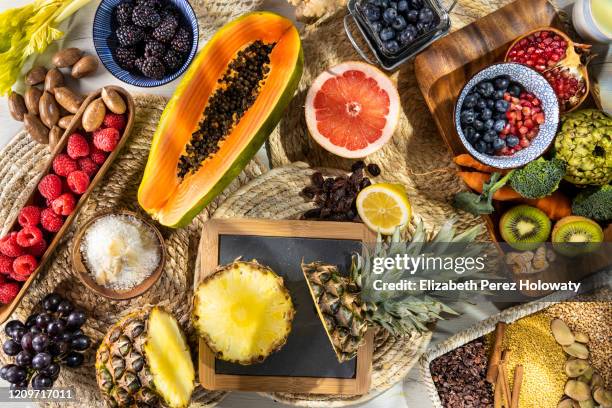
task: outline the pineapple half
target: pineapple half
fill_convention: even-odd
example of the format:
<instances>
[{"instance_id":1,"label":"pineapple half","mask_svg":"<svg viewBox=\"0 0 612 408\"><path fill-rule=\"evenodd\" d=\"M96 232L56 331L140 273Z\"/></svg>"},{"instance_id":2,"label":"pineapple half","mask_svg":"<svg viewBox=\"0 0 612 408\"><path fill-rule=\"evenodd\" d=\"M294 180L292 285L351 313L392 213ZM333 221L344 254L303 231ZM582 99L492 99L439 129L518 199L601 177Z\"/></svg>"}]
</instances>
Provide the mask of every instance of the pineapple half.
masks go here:
<instances>
[{"instance_id":1,"label":"pineapple half","mask_svg":"<svg viewBox=\"0 0 612 408\"><path fill-rule=\"evenodd\" d=\"M248 262L237 260L230 264L222 266L200 283L195 295L192 319L197 332L206 342L219 359L244 365L261 362L269 355L284 345L291 330L291 325L295 312L291 297L284 285L283 279L269 268L261 265L255 260Z\"/></svg>"},{"instance_id":2,"label":"pineapple half","mask_svg":"<svg viewBox=\"0 0 612 408\"><path fill-rule=\"evenodd\" d=\"M184 334L174 317L160 307L153 307L130 314L114 325L103 339L96 355L96 374L98 385L108 405L112 407L136 407L157 405L160 401L171 408L186 407L190 400L195 384L195 372L190 353Z\"/></svg>"},{"instance_id":3,"label":"pineapple half","mask_svg":"<svg viewBox=\"0 0 612 408\"><path fill-rule=\"evenodd\" d=\"M302 263L302 269L317 311L335 352L339 362L345 362L355 357L359 348L363 343L368 326L364 316L364 309L359 297L359 288L346 277L340 275L336 266L317 262L307 264Z\"/></svg>"}]
</instances>

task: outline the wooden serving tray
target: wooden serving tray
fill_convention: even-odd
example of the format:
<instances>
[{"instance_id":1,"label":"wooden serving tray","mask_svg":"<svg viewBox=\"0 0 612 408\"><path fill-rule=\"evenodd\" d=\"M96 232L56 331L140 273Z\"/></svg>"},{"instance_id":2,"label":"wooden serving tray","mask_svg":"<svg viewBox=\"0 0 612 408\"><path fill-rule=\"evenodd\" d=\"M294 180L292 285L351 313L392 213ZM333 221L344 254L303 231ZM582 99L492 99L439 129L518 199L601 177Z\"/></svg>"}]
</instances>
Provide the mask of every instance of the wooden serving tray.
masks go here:
<instances>
[{"instance_id":1,"label":"wooden serving tray","mask_svg":"<svg viewBox=\"0 0 612 408\"><path fill-rule=\"evenodd\" d=\"M44 254L40 260L39 265L30 276L27 281L23 282L20 291L12 303L0 306L0 324L7 320L19 304L29 288L49 259L58 244L70 227L78 212L93 190L102 179L128 138L133 124L135 107L134 102L130 94L122 88L113 86L108 86L105 88L115 90L123 97L127 105L127 113L128 120L121 138L117 147L108 157L95 176L91 181L88 189L79 199L73 212L66 218L62 227L55 235ZM51 156L45 168L40 174L39 179L50 173L53 160L57 155L63 151L68 141L68 136L80 128L81 118L85 109L89 103L100 96L102 88L88 95L70 124L63 134L59 142L53 151ZM25 205L33 203L37 193L37 189L34 189ZM17 224L17 214L12 221L10 231L14 229Z\"/></svg>"},{"instance_id":2,"label":"wooden serving tray","mask_svg":"<svg viewBox=\"0 0 612 408\"><path fill-rule=\"evenodd\" d=\"M364 394L370 390L372 356L374 348L372 331L367 332L365 344L359 349L356 359L343 363L338 362L317 314L301 269L301 261L310 262L316 260L333 263L345 263L350 260L350 252L359 249L364 242L374 242L376 238L363 224L353 223L283 220L228 219L209 221L204 225L200 245L201 266L194 279L195 287L221 264L228 263L240 256L248 260L255 258L261 263L270 267L282 276L291 295L296 311L289 337L282 349L272 354L263 363L246 366L219 361L203 339L199 339L199 375L202 386L210 390L230 390L330 394Z\"/></svg>"},{"instance_id":3,"label":"wooden serving tray","mask_svg":"<svg viewBox=\"0 0 612 408\"><path fill-rule=\"evenodd\" d=\"M462 88L474 74L493 63L502 61L507 49L518 36L540 27L549 26L561 28L561 23L553 6L546 0L518 0L437 41L415 59L415 72L419 86L440 133L451 152L455 156L467 152L462 143L455 129L454 120L454 106ZM495 242L502 240L496 229L497 220L490 216L484 216L490 234Z\"/></svg>"}]
</instances>

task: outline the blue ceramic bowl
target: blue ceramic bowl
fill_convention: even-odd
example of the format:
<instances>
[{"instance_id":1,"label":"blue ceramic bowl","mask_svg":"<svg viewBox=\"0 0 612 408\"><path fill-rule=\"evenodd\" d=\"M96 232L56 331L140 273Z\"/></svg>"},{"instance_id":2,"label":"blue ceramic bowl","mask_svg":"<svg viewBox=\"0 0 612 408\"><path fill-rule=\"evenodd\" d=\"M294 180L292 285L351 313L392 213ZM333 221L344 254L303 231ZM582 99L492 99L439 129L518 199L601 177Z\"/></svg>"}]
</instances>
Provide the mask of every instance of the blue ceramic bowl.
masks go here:
<instances>
[{"instance_id":1,"label":"blue ceramic bowl","mask_svg":"<svg viewBox=\"0 0 612 408\"><path fill-rule=\"evenodd\" d=\"M187 0L165 0L174 4L182 16L182 20L190 27L193 35L192 40L192 48L184 64L178 71L159 80L148 78L144 76L131 73L119 66L115 61L113 55L113 51L116 45L112 39L113 35L113 8L126 0L102 0L99 5L95 14L93 25L93 40L96 51L100 59L109 72L118 79L128 84L140 87L155 87L163 85L172 81L180 76L186 70L193 60L198 48L198 40L199 32L197 19L195 13Z\"/></svg>"},{"instance_id":2,"label":"blue ceramic bowl","mask_svg":"<svg viewBox=\"0 0 612 408\"><path fill-rule=\"evenodd\" d=\"M480 71L469 80L462 90L455 106L454 117L456 130L464 146L472 156L481 162L496 168L505 169L521 167L541 156L548 148L553 141L557 131L559 120L559 105L558 100L552 87L542 75L529 67L514 63L502 63L492 65ZM462 106L465 98L475 85L484 80L491 79L501 75L507 75L513 81L522 85L526 91L530 92L540 99L545 118L545 122L540 126L538 134L531 141L530 145L510 156L494 156L478 152L467 140L461 127L460 115Z\"/></svg>"}]
</instances>

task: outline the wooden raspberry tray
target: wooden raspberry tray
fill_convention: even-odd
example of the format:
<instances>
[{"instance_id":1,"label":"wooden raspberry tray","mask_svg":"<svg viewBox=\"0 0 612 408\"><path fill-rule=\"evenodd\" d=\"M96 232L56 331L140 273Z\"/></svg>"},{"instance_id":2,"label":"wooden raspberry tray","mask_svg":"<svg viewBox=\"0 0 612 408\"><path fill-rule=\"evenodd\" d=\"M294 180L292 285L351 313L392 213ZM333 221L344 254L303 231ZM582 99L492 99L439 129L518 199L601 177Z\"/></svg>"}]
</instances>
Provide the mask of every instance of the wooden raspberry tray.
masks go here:
<instances>
[{"instance_id":1,"label":"wooden raspberry tray","mask_svg":"<svg viewBox=\"0 0 612 408\"><path fill-rule=\"evenodd\" d=\"M130 94L122 88L108 85L107 89L112 89L118 92L125 100L128 108L126 113L128 118L127 124L117 147L107 158L91 182L89 187L85 193L80 197L72 214L67 217L61 229L55 234L46 251L40 260L39 265L30 276L27 281L23 282L21 289L17 296L12 303L0 306L0 324L5 322L10 316L19 304L37 276L50 258L58 244L70 227L78 212L93 190L103 178L127 140L133 124L135 107L134 102ZM102 88L88 95L70 124L63 134L59 142L53 151L51 156L45 168L40 174L39 179L50 172L53 160L56 156L64 150L68 140L68 136L77 130L80 126L82 114L89 103L100 96ZM33 203L38 189L34 189L25 205ZM11 227L9 231L13 230L17 224L17 214L10 222Z\"/></svg>"}]
</instances>

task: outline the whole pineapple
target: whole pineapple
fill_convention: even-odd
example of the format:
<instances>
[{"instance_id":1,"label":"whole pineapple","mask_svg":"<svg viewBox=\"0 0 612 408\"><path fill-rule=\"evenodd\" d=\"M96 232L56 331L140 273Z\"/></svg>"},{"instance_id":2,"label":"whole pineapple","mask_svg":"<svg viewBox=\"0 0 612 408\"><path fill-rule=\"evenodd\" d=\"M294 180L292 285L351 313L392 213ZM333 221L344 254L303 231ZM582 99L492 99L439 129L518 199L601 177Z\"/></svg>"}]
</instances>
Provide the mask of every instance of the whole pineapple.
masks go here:
<instances>
[{"instance_id":1,"label":"whole pineapple","mask_svg":"<svg viewBox=\"0 0 612 408\"><path fill-rule=\"evenodd\" d=\"M195 372L186 340L178 324L172 315L157 306L130 314L114 325L103 339L96 355L96 373L98 385L108 405L112 407L137 407L158 405L160 401L171 408L187 406L195 385Z\"/></svg>"},{"instance_id":2,"label":"whole pineapple","mask_svg":"<svg viewBox=\"0 0 612 408\"><path fill-rule=\"evenodd\" d=\"M449 220L432 239L428 241L422 222L418 223L411 242L401 242L399 230L390 239L379 237L374 253L354 254L350 276L341 275L337 266L316 262L301 265L318 313L323 323L339 361L344 362L355 357L369 326L376 325L385 329L395 336L407 334L415 330L421 332L429 330L426 325L442 318L441 313L458 314L442 302L422 292L399 291L395 292L373 290L372 280L381 279L385 282L397 282L407 277L403 270L390 270L381 275L375 275L372 271L372 258L394 257L398 254L416 257L420 255L452 257L467 257L475 255L479 249L467 246L483 231L479 225L459 235L455 235L454 220ZM453 279L458 276L442 271L435 271L438 279L443 280Z\"/></svg>"}]
</instances>

